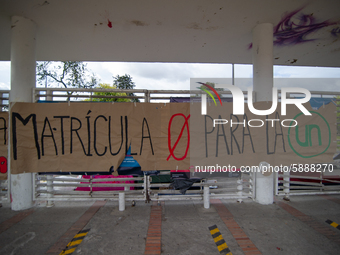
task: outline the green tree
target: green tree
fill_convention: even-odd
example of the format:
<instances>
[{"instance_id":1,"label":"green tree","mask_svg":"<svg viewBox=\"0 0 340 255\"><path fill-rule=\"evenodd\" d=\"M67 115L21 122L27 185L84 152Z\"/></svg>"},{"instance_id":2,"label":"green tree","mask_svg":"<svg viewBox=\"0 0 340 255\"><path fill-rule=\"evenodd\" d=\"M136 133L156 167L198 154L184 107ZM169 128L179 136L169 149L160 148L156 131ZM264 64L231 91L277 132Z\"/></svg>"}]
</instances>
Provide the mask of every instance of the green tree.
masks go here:
<instances>
[{"instance_id":1,"label":"green tree","mask_svg":"<svg viewBox=\"0 0 340 255\"><path fill-rule=\"evenodd\" d=\"M130 75L126 74L122 76L118 75L114 77L113 81L114 87L115 85L117 89L134 89L135 85L136 84L132 81L132 77Z\"/></svg>"},{"instance_id":2,"label":"green tree","mask_svg":"<svg viewBox=\"0 0 340 255\"><path fill-rule=\"evenodd\" d=\"M135 85L136 84L132 81L132 77L128 74L126 74L122 76L118 75L114 77L113 78L113 82L114 86L118 89L134 89ZM139 99L135 98L130 100L132 100L132 102L139 102ZM127 95L132 96L136 96L132 93L127 93Z\"/></svg>"},{"instance_id":3,"label":"green tree","mask_svg":"<svg viewBox=\"0 0 340 255\"><path fill-rule=\"evenodd\" d=\"M86 99L85 101L104 102L132 102L133 99L127 98L111 98L114 96L127 96L127 93L115 92L110 92L105 91L101 92L95 92L94 91L93 96L102 96L99 98ZM117 89L115 85L113 86L109 85L111 84L104 83L100 83L102 84L99 84L98 88L103 89Z\"/></svg>"},{"instance_id":4,"label":"green tree","mask_svg":"<svg viewBox=\"0 0 340 255\"><path fill-rule=\"evenodd\" d=\"M45 61L43 62L37 62L36 66L37 76L37 82L41 85L46 86L44 85L48 83L49 86L56 84L56 85L60 85L66 88L91 88L97 85L97 79L93 73L91 74L87 68L85 63L77 61L67 61L57 62Z\"/></svg>"}]
</instances>

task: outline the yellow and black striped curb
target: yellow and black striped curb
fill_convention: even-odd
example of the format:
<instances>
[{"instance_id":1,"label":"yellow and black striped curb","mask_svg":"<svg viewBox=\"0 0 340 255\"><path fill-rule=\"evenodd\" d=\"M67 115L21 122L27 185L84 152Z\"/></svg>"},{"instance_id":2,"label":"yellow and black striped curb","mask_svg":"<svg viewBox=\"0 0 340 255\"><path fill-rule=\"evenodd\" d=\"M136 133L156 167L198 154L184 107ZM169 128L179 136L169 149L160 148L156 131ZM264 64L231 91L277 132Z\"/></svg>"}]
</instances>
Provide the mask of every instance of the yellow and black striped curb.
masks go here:
<instances>
[{"instance_id":1,"label":"yellow and black striped curb","mask_svg":"<svg viewBox=\"0 0 340 255\"><path fill-rule=\"evenodd\" d=\"M62 255L71 254L75 251L77 247L83 240L90 230L91 229L86 229L88 230L83 230L79 231L77 235L76 234L72 240L70 241L66 247L59 255Z\"/></svg>"},{"instance_id":2,"label":"yellow and black striped curb","mask_svg":"<svg viewBox=\"0 0 340 255\"><path fill-rule=\"evenodd\" d=\"M334 228L338 228L336 229L340 230L340 225L328 219L327 221L326 219L326 223L327 223L334 227Z\"/></svg>"},{"instance_id":3,"label":"yellow and black striped curb","mask_svg":"<svg viewBox=\"0 0 340 255\"><path fill-rule=\"evenodd\" d=\"M220 253L220 254L225 255L232 255L229 248L228 247L220 232L216 225L212 225L214 226L209 227L210 232L218 249Z\"/></svg>"}]
</instances>

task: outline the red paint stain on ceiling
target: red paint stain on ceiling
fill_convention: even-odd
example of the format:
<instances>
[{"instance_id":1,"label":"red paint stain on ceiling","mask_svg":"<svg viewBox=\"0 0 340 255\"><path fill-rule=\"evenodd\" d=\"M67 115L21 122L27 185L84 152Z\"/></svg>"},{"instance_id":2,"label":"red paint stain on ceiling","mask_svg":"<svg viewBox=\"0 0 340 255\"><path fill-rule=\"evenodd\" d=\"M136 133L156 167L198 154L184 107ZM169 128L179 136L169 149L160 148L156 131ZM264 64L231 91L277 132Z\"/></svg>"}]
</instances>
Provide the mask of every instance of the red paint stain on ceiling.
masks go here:
<instances>
[{"instance_id":1,"label":"red paint stain on ceiling","mask_svg":"<svg viewBox=\"0 0 340 255\"><path fill-rule=\"evenodd\" d=\"M108 24L107 24L109 28L112 28L112 23L108 18Z\"/></svg>"}]
</instances>

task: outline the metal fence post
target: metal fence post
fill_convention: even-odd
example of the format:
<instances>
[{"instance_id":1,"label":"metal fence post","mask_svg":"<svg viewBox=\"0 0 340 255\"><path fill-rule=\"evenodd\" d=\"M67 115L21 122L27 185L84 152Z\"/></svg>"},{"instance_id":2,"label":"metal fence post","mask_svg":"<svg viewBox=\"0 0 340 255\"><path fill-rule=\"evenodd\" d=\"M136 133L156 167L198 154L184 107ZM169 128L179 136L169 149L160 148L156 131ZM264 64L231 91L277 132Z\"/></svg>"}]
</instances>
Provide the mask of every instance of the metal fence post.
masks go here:
<instances>
[{"instance_id":1,"label":"metal fence post","mask_svg":"<svg viewBox=\"0 0 340 255\"><path fill-rule=\"evenodd\" d=\"M290 171L284 171L283 176L284 174L284 179L283 177L284 183L283 182L284 189L284 194L285 194L284 198L288 200L289 200L290 184Z\"/></svg>"},{"instance_id":2,"label":"metal fence post","mask_svg":"<svg viewBox=\"0 0 340 255\"><path fill-rule=\"evenodd\" d=\"M146 193L147 191L146 182L146 176L144 172L143 185L143 191L144 195L143 193L144 199L145 203L147 199Z\"/></svg>"},{"instance_id":3,"label":"metal fence post","mask_svg":"<svg viewBox=\"0 0 340 255\"><path fill-rule=\"evenodd\" d=\"M150 198L150 176L146 176L144 173L144 186L143 184L144 190L144 195L145 203L149 203L151 199Z\"/></svg>"},{"instance_id":4,"label":"metal fence post","mask_svg":"<svg viewBox=\"0 0 340 255\"><path fill-rule=\"evenodd\" d=\"M276 197L278 194L278 172L276 171L274 171L274 179L275 177L274 182L274 193Z\"/></svg>"},{"instance_id":5,"label":"metal fence post","mask_svg":"<svg viewBox=\"0 0 340 255\"><path fill-rule=\"evenodd\" d=\"M148 103L150 102L150 92L147 90L145 90L144 94L145 92L145 102Z\"/></svg>"},{"instance_id":6,"label":"metal fence post","mask_svg":"<svg viewBox=\"0 0 340 255\"><path fill-rule=\"evenodd\" d=\"M149 175L147 177L147 202L149 203L151 200L151 184L150 179L151 179Z\"/></svg>"},{"instance_id":7,"label":"metal fence post","mask_svg":"<svg viewBox=\"0 0 340 255\"><path fill-rule=\"evenodd\" d=\"M36 91L34 87L32 90L32 102L36 103L34 102L38 101L36 100L37 96L36 98L36 93L40 93Z\"/></svg>"},{"instance_id":8,"label":"metal fence post","mask_svg":"<svg viewBox=\"0 0 340 255\"><path fill-rule=\"evenodd\" d=\"M53 101L53 91L51 90L46 90L46 99L44 100L49 101Z\"/></svg>"},{"instance_id":9,"label":"metal fence post","mask_svg":"<svg viewBox=\"0 0 340 255\"><path fill-rule=\"evenodd\" d=\"M257 199L256 198L256 188L255 190L256 183L255 174L256 168L254 167L252 167L252 170L250 174L250 190L252 197L253 200Z\"/></svg>"},{"instance_id":10,"label":"metal fence post","mask_svg":"<svg viewBox=\"0 0 340 255\"><path fill-rule=\"evenodd\" d=\"M53 175L49 175L51 174L47 175L47 192L48 192L47 196L48 198L46 206L49 207L53 207L54 205L52 198L53 198Z\"/></svg>"},{"instance_id":11,"label":"metal fence post","mask_svg":"<svg viewBox=\"0 0 340 255\"><path fill-rule=\"evenodd\" d=\"M238 192L237 193L238 197L237 202L241 203L243 202L242 198L243 192L243 182L242 177L242 173L241 171L240 177L237 181L237 185L238 183L237 188Z\"/></svg>"}]
</instances>

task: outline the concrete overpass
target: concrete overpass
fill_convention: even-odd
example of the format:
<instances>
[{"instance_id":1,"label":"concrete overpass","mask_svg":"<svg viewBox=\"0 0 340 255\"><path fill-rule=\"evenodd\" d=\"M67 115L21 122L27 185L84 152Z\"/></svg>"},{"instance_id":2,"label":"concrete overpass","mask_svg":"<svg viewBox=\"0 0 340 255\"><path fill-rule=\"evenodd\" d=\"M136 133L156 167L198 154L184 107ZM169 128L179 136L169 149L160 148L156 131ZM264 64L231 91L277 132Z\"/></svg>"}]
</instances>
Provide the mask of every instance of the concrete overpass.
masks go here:
<instances>
[{"instance_id":1,"label":"concrete overpass","mask_svg":"<svg viewBox=\"0 0 340 255\"><path fill-rule=\"evenodd\" d=\"M197 63L252 63L254 67L254 91L258 93L257 101L266 101L271 99L271 88L273 84L273 64L286 65L340 67L340 44L338 40L340 33L340 17L338 13L340 2L336 0L314 1L289 0L285 1L260 0L220 1L158 1L154 0L146 1L129 0L131 1L51 0L46 1L40 0L29 1L23 0L1 1L0 22L2 38L0 45L0 60L11 61L11 102L32 102L31 91L35 84L35 62L40 60L69 61L75 60L86 61L186 62ZM12 210L20 210L32 207L32 174L27 174L11 175Z\"/></svg>"}]
</instances>

